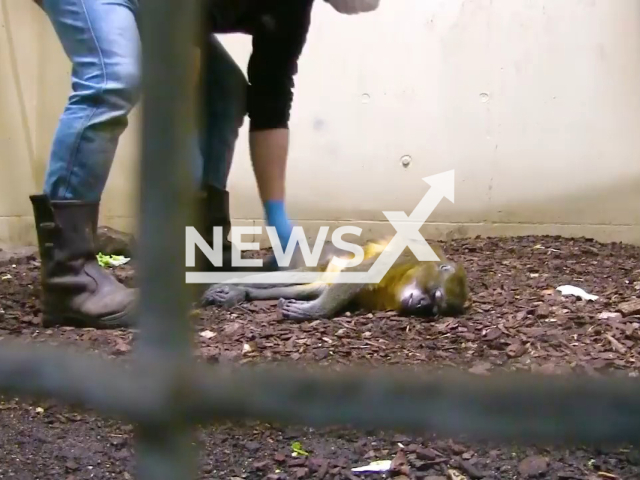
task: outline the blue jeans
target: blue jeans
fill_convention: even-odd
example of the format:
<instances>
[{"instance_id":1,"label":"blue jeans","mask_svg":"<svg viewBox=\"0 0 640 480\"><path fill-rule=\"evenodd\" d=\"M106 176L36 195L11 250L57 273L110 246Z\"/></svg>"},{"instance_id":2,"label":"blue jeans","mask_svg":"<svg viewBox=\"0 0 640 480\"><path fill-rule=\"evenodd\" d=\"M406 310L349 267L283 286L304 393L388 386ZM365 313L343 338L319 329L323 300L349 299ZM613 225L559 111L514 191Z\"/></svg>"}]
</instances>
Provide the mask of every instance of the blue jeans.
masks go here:
<instances>
[{"instance_id":1,"label":"blue jeans","mask_svg":"<svg viewBox=\"0 0 640 480\"><path fill-rule=\"evenodd\" d=\"M139 0L44 0L43 6L72 65L71 80L72 91L55 133L43 192L53 199L100 200L108 178L120 137L128 124L128 115L139 100L141 77L141 48L137 15ZM196 182L225 189L236 141L246 113L246 79L242 71L214 36L211 42L203 46L200 83L202 99L199 118L201 128L194 142L193 163Z\"/></svg>"}]
</instances>

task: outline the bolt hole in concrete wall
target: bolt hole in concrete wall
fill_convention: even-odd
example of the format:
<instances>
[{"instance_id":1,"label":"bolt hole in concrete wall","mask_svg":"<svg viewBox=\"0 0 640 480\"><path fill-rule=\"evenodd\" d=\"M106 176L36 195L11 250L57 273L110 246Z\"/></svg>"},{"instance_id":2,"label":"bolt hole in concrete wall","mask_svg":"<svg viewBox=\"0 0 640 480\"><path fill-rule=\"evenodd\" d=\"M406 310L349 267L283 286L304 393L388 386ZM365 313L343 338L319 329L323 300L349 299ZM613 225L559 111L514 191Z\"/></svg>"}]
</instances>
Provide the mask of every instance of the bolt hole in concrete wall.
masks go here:
<instances>
[{"instance_id":1,"label":"bolt hole in concrete wall","mask_svg":"<svg viewBox=\"0 0 640 480\"><path fill-rule=\"evenodd\" d=\"M634 0L542 0L534 3L523 0L386 0L377 12L356 17L340 16L323 2L316 2L309 40L299 66L291 127L292 139L287 182L289 214L312 235L316 226L354 224L363 228L363 235L391 231L382 211L401 210L410 213L429 188L421 178L455 169L455 205L444 199L432 214L423 233L436 238L451 235L547 233L640 243L640 136L640 4ZM51 28L41 12L27 1L2 0L0 50L2 105L0 199L0 244L34 243L28 194L40 189L52 137L69 91L70 67ZM104 199L102 220L113 227L132 230L135 218L139 117L137 109L121 142ZM246 124L240 137L230 180L232 214L237 225L262 225L262 212L248 155ZM222 40L244 70L250 53L250 38L227 34Z\"/></svg>"}]
</instances>

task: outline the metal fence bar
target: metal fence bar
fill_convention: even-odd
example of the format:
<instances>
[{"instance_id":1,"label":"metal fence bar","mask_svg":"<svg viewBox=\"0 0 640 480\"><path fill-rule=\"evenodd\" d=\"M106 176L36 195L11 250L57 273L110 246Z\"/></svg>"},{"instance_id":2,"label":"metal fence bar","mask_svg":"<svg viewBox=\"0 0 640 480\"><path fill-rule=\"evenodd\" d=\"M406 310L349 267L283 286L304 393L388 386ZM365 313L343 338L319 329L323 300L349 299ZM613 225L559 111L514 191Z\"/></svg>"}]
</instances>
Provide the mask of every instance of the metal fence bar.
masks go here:
<instances>
[{"instance_id":1,"label":"metal fence bar","mask_svg":"<svg viewBox=\"0 0 640 480\"><path fill-rule=\"evenodd\" d=\"M169 410L189 424L205 424L219 419L236 420L248 419L311 426L348 425L365 428L386 428L451 435L464 434L481 438L552 443L632 443L640 441L640 382L634 378L601 378L497 373L487 377L452 372L428 373L419 368L349 369L345 372L303 371L289 366L222 368L200 363L187 365L181 376L186 386L182 393L183 404L167 402L157 389L165 372L161 365L139 364L117 366L114 362L53 347L25 348L24 344L2 341L0 351L0 389L11 394L57 398L68 403L78 404L147 425L161 424Z\"/></svg>"},{"instance_id":2,"label":"metal fence bar","mask_svg":"<svg viewBox=\"0 0 640 480\"><path fill-rule=\"evenodd\" d=\"M196 0L153 0L141 3L141 32L143 48L143 116L140 188L139 234L140 322L141 331L140 344L136 352L146 364L162 371L162 376L153 376L160 384L157 389L162 398L160 404L166 404L166 417L156 424L141 423L137 432L138 476L141 480L182 480L195 477L196 466L192 428L178 415L183 397L182 369L191 356L191 331L187 314L190 300L184 279L185 228L192 216L195 198L191 164L194 160L189 136L194 134L194 110L189 93L193 79L194 42L197 38Z\"/></svg>"},{"instance_id":3,"label":"metal fence bar","mask_svg":"<svg viewBox=\"0 0 640 480\"><path fill-rule=\"evenodd\" d=\"M194 152L190 151L190 129L194 112L188 91L193 69L189 55L193 50L195 36L194 1L156 0L142 3L143 87L142 156L141 154L138 259L137 274L140 280L140 325L142 330L140 348L183 357L191 350L191 331L188 327L189 294L184 280L185 228L191 218L194 205L194 186L190 162Z\"/></svg>"},{"instance_id":4,"label":"metal fence bar","mask_svg":"<svg viewBox=\"0 0 640 480\"><path fill-rule=\"evenodd\" d=\"M157 423L164 407L155 376L139 373L130 368L125 368L124 362L117 362L94 355L71 350L61 346L34 345L23 342L3 339L0 343L0 392L4 395L37 398L53 398L66 404L75 405L85 409L93 409L105 414L147 424Z\"/></svg>"},{"instance_id":5,"label":"metal fence bar","mask_svg":"<svg viewBox=\"0 0 640 480\"><path fill-rule=\"evenodd\" d=\"M398 368L366 369L352 368L344 372L306 372L291 367L222 370L198 375L196 381L200 392L192 397L198 402L189 408L194 423L212 419L240 419L251 418L264 421L313 426L349 425L367 429L375 428L434 433L442 435L467 435L481 439L530 442L594 444L640 442L640 381L630 378L598 378L572 375L552 376L527 373L502 372L483 377L454 370L436 373L417 369Z\"/></svg>"}]
</instances>

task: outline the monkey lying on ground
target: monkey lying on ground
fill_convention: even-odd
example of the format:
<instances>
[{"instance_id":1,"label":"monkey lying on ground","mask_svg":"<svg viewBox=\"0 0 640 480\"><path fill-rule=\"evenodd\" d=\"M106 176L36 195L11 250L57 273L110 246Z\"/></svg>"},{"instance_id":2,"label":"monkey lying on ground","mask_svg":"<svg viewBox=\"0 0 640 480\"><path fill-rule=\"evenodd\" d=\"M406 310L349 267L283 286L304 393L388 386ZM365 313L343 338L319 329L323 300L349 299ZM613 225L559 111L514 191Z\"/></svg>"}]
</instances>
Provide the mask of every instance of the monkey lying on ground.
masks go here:
<instances>
[{"instance_id":1,"label":"monkey lying on ground","mask_svg":"<svg viewBox=\"0 0 640 480\"><path fill-rule=\"evenodd\" d=\"M353 253L338 249L332 244L325 243L317 267L297 268L292 271L307 271L312 270L325 272L322 280L308 284L213 284L202 296L202 306L213 305L232 307L240 303L258 300L279 300L278 305L284 319L296 320L328 319L351 306L369 311L381 311L394 310L403 315L423 317L433 317L439 315L454 315L462 313L469 294L466 273L462 265L449 260L438 246L431 246L441 261L419 262L407 246L381 281L376 284L331 283L331 278L343 271L368 271L387 245L389 240L368 242L364 247L365 257L359 265L343 269L330 262L334 256L347 260L354 259Z\"/></svg>"}]
</instances>

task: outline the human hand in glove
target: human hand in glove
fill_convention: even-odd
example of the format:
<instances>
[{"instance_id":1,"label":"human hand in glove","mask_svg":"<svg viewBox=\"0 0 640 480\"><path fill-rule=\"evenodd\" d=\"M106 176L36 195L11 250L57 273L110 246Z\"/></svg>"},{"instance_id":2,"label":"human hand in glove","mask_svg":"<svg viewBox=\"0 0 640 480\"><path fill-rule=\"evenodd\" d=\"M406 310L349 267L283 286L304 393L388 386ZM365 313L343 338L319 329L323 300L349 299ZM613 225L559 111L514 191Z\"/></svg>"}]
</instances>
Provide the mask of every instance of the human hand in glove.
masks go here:
<instances>
[{"instance_id":1,"label":"human hand in glove","mask_svg":"<svg viewBox=\"0 0 640 480\"><path fill-rule=\"evenodd\" d=\"M344 14L351 15L373 11L379 7L380 0L324 0L328 3L338 12Z\"/></svg>"}]
</instances>

